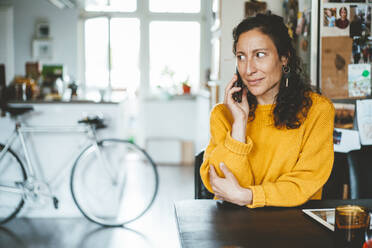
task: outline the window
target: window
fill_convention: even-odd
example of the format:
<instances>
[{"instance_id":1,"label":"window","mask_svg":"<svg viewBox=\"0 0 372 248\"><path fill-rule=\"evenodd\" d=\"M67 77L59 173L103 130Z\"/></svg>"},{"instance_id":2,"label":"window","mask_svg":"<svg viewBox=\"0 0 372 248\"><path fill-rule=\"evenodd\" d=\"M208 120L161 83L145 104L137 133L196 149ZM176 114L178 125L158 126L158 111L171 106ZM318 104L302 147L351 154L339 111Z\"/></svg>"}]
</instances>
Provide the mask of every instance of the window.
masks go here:
<instances>
[{"instance_id":1,"label":"window","mask_svg":"<svg viewBox=\"0 0 372 248\"><path fill-rule=\"evenodd\" d=\"M108 22L107 18L95 18L89 19L85 22L85 40L87 41L85 44L85 53L86 55L85 60L86 72L85 77L90 86L101 88L108 87L109 72L108 63Z\"/></svg>"},{"instance_id":2,"label":"window","mask_svg":"<svg viewBox=\"0 0 372 248\"><path fill-rule=\"evenodd\" d=\"M123 1L119 0L100 1L96 0L87 0L82 16L84 25L84 66L83 80L87 95L97 98L105 90L109 92L123 92L127 90L139 90L146 95L154 93L160 88L167 90L170 94L179 94L182 87L182 82L188 82L194 90L199 87L201 75L200 71L206 69L200 64L202 39L201 32L205 25L202 12L204 8L201 0L146 0L142 1L130 0Z\"/></svg>"},{"instance_id":3,"label":"window","mask_svg":"<svg viewBox=\"0 0 372 248\"><path fill-rule=\"evenodd\" d=\"M151 12L165 12L192 13L196 13L200 12L200 0L153 0L149 0L149 8Z\"/></svg>"},{"instance_id":4,"label":"window","mask_svg":"<svg viewBox=\"0 0 372 248\"><path fill-rule=\"evenodd\" d=\"M134 18L112 18L110 27L111 55L111 61L110 65L111 73L111 86L113 89L128 88L137 88L139 85L139 56L140 34L139 32L140 28L139 20Z\"/></svg>"},{"instance_id":5,"label":"window","mask_svg":"<svg viewBox=\"0 0 372 248\"><path fill-rule=\"evenodd\" d=\"M128 12L132 12L136 10L137 6L136 0L85 0L85 10L88 11L111 11Z\"/></svg>"},{"instance_id":6,"label":"window","mask_svg":"<svg viewBox=\"0 0 372 248\"><path fill-rule=\"evenodd\" d=\"M179 89L172 87L182 82L188 81L192 88L196 87L199 81L199 77L200 57L199 53L200 47L200 25L196 22L179 22L155 21L150 23L150 82L151 90L158 86L171 89L171 93L177 94Z\"/></svg>"}]
</instances>

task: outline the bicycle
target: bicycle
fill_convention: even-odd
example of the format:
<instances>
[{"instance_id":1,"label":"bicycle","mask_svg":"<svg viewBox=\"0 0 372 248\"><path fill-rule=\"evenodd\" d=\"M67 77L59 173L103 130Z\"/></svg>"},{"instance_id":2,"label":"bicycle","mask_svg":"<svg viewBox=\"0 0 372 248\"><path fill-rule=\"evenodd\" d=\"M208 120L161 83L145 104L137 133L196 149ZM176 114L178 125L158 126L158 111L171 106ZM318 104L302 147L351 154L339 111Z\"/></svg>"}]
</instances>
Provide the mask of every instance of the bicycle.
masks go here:
<instances>
[{"instance_id":1,"label":"bicycle","mask_svg":"<svg viewBox=\"0 0 372 248\"><path fill-rule=\"evenodd\" d=\"M112 138L98 139L96 131L106 127L103 118L96 117L83 119L78 121L79 125L71 127L55 126L29 126L19 121L19 117L33 110L33 107L11 107L7 105L3 110L9 113L15 120L15 130L4 145L0 143L0 224L7 222L16 216L27 201L36 201L42 197L51 199L56 210L59 204L57 196L53 194L51 182L36 174L34 165L31 161L26 141L26 133L53 132L70 132L85 133L89 141L88 145L82 149L72 166L70 177L70 188L73 200L80 211L88 220L101 225L113 227L122 226L139 218L150 208L156 197L158 190L159 178L156 165L147 152L132 141ZM152 189L146 185L139 185L142 191L141 198L134 194L133 187L142 182L136 178L141 173L146 174L148 178L152 178L154 186ZM17 153L11 149L13 144L18 137L24 156L24 162Z\"/></svg>"}]
</instances>

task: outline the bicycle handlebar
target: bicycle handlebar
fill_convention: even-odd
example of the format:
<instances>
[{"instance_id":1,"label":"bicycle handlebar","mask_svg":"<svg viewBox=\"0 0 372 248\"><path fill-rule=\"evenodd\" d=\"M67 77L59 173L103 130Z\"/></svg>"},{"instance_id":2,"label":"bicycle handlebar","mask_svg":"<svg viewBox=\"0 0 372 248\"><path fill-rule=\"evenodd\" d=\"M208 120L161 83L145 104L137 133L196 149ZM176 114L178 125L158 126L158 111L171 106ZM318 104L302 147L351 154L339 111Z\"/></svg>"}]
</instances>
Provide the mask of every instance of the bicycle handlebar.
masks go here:
<instances>
[{"instance_id":1,"label":"bicycle handlebar","mask_svg":"<svg viewBox=\"0 0 372 248\"><path fill-rule=\"evenodd\" d=\"M95 117L86 117L78 121L78 123L82 123L84 124L91 125L95 126L96 129L105 128L108 126L105 124L104 123L104 119L97 116L93 116Z\"/></svg>"}]
</instances>

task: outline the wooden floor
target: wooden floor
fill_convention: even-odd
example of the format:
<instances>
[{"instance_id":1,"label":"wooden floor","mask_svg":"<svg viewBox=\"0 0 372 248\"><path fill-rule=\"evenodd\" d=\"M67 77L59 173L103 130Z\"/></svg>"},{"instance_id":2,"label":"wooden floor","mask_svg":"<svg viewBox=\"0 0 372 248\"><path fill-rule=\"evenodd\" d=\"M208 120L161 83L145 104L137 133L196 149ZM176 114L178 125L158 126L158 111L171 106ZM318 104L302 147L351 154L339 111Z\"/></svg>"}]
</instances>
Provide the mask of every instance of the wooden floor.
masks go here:
<instances>
[{"instance_id":1,"label":"wooden floor","mask_svg":"<svg viewBox=\"0 0 372 248\"><path fill-rule=\"evenodd\" d=\"M166 247L175 248L180 247L174 212L173 203L178 200L187 199L192 199L194 196L194 183L193 166L170 166L158 165L160 180L158 196L152 208L142 217L124 228L102 228L95 224L88 221L84 218L19 218L15 219L0 227L0 247L18 248L22 247L33 248L42 248L46 247L55 248L93 248L140 247Z\"/></svg>"}]
</instances>

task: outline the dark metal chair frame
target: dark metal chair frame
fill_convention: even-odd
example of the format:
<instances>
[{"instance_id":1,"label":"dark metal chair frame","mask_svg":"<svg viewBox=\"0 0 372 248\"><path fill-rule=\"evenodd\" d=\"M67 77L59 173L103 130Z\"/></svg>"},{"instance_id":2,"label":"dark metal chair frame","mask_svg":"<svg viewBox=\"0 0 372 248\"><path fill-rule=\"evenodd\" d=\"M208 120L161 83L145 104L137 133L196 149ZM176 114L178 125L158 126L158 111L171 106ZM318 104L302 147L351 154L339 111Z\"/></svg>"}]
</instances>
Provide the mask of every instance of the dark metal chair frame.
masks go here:
<instances>
[{"instance_id":1,"label":"dark metal chair frame","mask_svg":"<svg viewBox=\"0 0 372 248\"><path fill-rule=\"evenodd\" d=\"M203 162L204 151L201 151L200 153L196 155L194 165L195 165L194 170L194 175L195 195L195 199L213 199L213 194L208 191L204 185L201 179L200 174L200 168Z\"/></svg>"}]
</instances>

